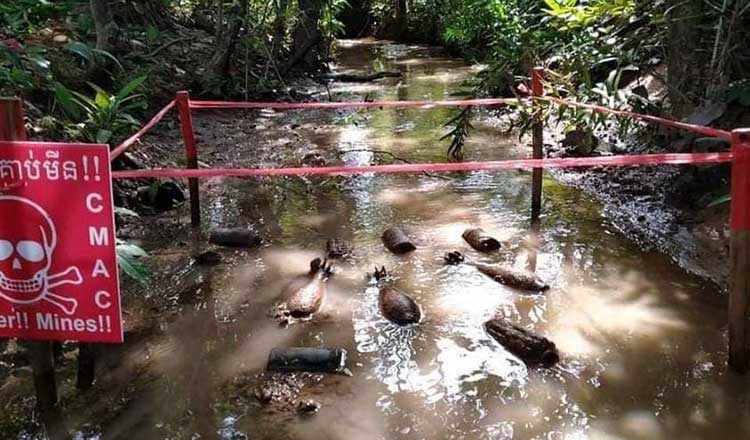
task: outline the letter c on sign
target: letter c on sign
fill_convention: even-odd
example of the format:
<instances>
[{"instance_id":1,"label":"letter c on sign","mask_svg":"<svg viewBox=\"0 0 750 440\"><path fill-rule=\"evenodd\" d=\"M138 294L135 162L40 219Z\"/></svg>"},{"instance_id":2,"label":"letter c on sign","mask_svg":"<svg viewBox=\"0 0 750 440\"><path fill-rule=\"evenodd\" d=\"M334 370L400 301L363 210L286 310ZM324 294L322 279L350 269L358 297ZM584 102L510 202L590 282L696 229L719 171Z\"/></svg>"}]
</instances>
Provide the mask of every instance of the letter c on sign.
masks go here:
<instances>
[{"instance_id":1,"label":"letter c on sign","mask_svg":"<svg viewBox=\"0 0 750 440\"><path fill-rule=\"evenodd\" d=\"M113 304L108 299L111 298L111 294L106 291L98 291L95 295L95 304L102 309L106 309L110 308Z\"/></svg>"},{"instance_id":2,"label":"letter c on sign","mask_svg":"<svg viewBox=\"0 0 750 440\"><path fill-rule=\"evenodd\" d=\"M90 193L86 198L86 205L88 210L92 213L101 213L104 209L100 202L103 201L103 197L97 193Z\"/></svg>"}]
</instances>

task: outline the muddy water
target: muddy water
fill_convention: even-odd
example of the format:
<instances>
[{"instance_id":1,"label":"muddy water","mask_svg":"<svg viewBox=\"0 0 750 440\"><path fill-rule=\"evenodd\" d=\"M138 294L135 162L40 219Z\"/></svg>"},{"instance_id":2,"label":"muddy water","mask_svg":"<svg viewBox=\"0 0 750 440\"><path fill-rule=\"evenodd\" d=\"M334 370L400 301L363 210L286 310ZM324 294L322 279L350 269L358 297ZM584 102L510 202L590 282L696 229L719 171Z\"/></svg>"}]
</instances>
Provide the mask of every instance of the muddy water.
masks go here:
<instances>
[{"instance_id":1,"label":"muddy water","mask_svg":"<svg viewBox=\"0 0 750 440\"><path fill-rule=\"evenodd\" d=\"M262 249L250 252L222 251L226 261L215 269L190 266L188 254L203 247L201 240L182 237L169 246L153 246L155 278L150 289L130 288L128 294L152 298L172 312L157 311L157 327L130 340L101 381L97 403L78 403L98 438L347 439L616 439L742 439L750 437L749 383L726 372L725 299L658 253L643 252L603 219L599 205L586 195L546 179L544 208L538 235L532 234L528 217L530 174L517 172L469 173L446 176L398 175L256 181L222 178L204 182L204 222L212 226L255 225L269 240ZM396 156L413 161L445 161L444 125L456 109L406 110L391 109L361 113L252 113L221 116L223 122L240 116L265 134L226 135L238 149L231 160L253 163L291 163L303 153L279 141L284 137L316 146L328 160L353 164L388 163ZM329 90L334 99L449 99L457 97L476 70L431 49L367 41L341 41L337 71L401 70L405 77L362 84L332 84ZM352 258L337 264L322 311L314 320L282 328L267 315L288 284L303 277L311 259L322 254L325 239L336 236L348 240L356 250ZM269 350L278 346L346 347L353 376L295 377L279 387L292 393L287 402L263 406L255 396ZM529 370L483 331L483 321L501 316L556 341L563 357L559 366L547 371ZM478 261L535 269L553 288L544 295L529 295L500 286L468 266L445 267L441 255L457 249ZM395 284L423 305L425 320L416 327L400 328L383 319L377 308L377 290L365 274L384 264L396 278ZM501 131L497 120L479 113L465 154L472 159L522 157L528 152ZM411 231L419 250L402 258L387 253L378 237L386 227L398 224ZM480 226L505 242L496 255L477 255L461 239L461 232L469 226ZM323 405L317 414L303 418L291 410L297 397L316 399ZM133 328L144 311L132 306L126 317ZM208 159L227 154L206 144ZM198 116L198 134L211 128ZM167 224L161 233L167 236L179 226Z\"/></svg>"}]
</instances>

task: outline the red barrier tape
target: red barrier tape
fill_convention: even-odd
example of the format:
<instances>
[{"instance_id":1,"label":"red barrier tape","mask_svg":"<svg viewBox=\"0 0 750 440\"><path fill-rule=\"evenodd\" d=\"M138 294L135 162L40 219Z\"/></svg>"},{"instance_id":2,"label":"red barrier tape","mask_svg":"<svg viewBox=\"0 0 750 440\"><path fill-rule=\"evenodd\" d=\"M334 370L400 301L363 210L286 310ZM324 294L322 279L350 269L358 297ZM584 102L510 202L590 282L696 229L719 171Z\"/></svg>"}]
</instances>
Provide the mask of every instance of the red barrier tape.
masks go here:
<instances>
[{"instance_id":1,"label":"red barrier tape","mask_svg":"<svg viewBox=\"0 0 750 440\"><path fill-rule=\"evenodd\" d=\"M267 102L239 102L217 101L199 101L193 100L189 101L191 109L228 109L232 108L245 109L270 109L281 110L304 109L352 109L375 108L425 108L448 107L486 106L501 105L520 102L516 99L491 98L491 99L454 100L444 101L385 101L363 102L321 102L299 103Z\"/></svg>"},{"instance_id":2,"label":"red barrier tape","mask_svg":"<svg viewBox=\"0 0 750 440\"><path fill-rule=\"evenodd\" d=\"M270 109L281 110L304 109L353 109L376 108L423 108L482 106L504 105L521 102L519 99L492 98L492 99L455 100L445 101L385 101L363 102L321 102L299 103L263 102L189 101L191 109ZM606 107L572 101L551 97L533 97L537 100L588 109L592 111L653 123L694 132L703 135L731 140L731 133L723 130L676 121L649 115L611 109Z\"/></svg>"},{"instance_id":3,"label":"red barrier tape","mask_svg":"<svg viewBox=\"0 0 750 440\"><path fill-rule=\"evenodd\" d=\"M225 168L203 169L163 169L116 171L112 173L112 178L200 178L225 177L300 176L325 175L345 175L375 173L381 174L434 172L432 173L492 170L525 169L538 167L553 168L576 167L648 165L669 164L704 164L728 162L732 160L732 153L685 153L573 158L533 159L520 159L500 161L447 163L403 164L368 166L344 166L301 168Z\"/></svg>"},{"instance_id":4,"label":"red barrier tape","mask_svg":"<svg viewBox=\"0 0 750 440\"><path fill-rule=\"evenodd\" d=\"M122 143L110 152L110 161L112 161L123 153L138 140L149 130L155 126L175 105L175 101L174 100L169 103L161 110L144 126L137 132Z\"/></svg>"},{"instance_id":5,"label":"red barrier tape","mask_svg":"<svg viewBox=\"0 0 750 440\"><path fill-rule=\"evenodd\" d=\"M710 137L715 137L732 141L732 136L731 132L713 128L671 120L654 116L617 110L601 106L576 102L553 97L535 97L532 99L548 102L556 103L561 105L572 106L583 108L600 113L609 114L618 116L662 125L670 127L689 131Z\"/></svg>"}]
</instances>

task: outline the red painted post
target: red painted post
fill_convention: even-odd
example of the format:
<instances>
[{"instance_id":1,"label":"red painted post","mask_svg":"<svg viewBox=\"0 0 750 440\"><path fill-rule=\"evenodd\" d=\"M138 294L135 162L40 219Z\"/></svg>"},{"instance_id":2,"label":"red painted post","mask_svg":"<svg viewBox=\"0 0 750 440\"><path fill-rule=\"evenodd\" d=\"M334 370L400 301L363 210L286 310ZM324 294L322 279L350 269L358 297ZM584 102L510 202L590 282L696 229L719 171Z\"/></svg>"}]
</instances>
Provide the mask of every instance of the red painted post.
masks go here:
<instances>
[{"instance_id":1,"label":"red painted post","mask_svg":"<svg viewBox=\"0 0 750 440\"><path fill-rule=\"evenodd\" d=\"M0 140L10 140L25 141L27 138L24 122L24 116L22 103L20 98L3 98L0 98Z\"/></svg>"},{"instance_id":2,"label":"red painted post","mask_svg":"<svg viewBox=\"0 0 750 440\"><path fill-rule=\"evenodd\" d=\"M750 367L750 129L739 129L733 131L732 151L733 153L731 191L731 216L730 220L731 234L730 269L729 326L729 366L738 373L746 373Z\"/></svg>"},{"instance_id":3,"label":"red painted post","mask_svg":"<svg viewBox=\"0 0 750 440\"><path fill-rule=\"evenodd\" d=\"M48 341L25 341L24 344L27 348L29 353L37 406L51 438L62 438L61 418L58 403L58 398L55 375L52 343ZM0 140L17 141L27 141L27 136L24 123L23 103L20 98L0 98Z\"/></svg>"},{"instance_id":4,"label":"red painted post","mask_svg":"<svg viewBox=\"0 0 750 440\"><path fill-rule=\"evenodd\" d=\"M539 218L541 212L542 198L543 172L543 168L534 168L532 176L532 221ZM543 159L543 121L539 119L533 122L532 127L532 146L534 159ZM544 95L543 86L544 67L534 67L531 73L531 91L532 97L540 97ZM532 108L536 108L536 102L532 101Z\"/></svg>"},{"instance_id":5,"label":"red painted post","mask_svg":"<svg viewBox=\"0 0 750 440\"><path fill-rule=\"evenodd\" d=\"M190 107L190 100L188 91L178 91L176 98L176 103L179 113L181 127L185 148L187 164L188 169L198 169L198 156L196 147ZM199 187L197 178L188 178L191 213L191 224L194 226L199 226L201 221L200 213Z\"/></svg>"}]
</instances>

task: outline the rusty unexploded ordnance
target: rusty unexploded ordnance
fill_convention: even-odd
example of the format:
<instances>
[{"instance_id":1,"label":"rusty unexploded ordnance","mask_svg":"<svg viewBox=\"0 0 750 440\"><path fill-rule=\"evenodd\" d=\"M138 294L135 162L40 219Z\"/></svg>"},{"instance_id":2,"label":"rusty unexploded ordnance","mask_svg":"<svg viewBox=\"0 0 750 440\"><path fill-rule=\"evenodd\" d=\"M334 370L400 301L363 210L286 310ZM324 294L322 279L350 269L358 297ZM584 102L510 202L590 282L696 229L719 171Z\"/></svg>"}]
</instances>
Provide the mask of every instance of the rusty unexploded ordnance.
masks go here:
<instances>
[{"instance_id":1,"label":"rusty unexploded ordnance","mask_svg":"<svg viewBox=\"0 0 750 440\"><path fill-rule=\"evenodd\" d=\"M548 368L554 366L559 360L559 353L554 343L546 338L532 333L525 329L502 319L493 319L484 324L485 330L508 351L520 359L529 367L543 367Z\"/></svg>"},{"instance_id":2,"label":"rusty unexploded ordnance","mask_svg":"<svg viewBox=\"0 0 750 440\"><path fill-rule=\"evenodd\" d=\"M237 228L215 228L209 231L209 242L216 245L228 247L248 248L260 245L262 243L262 239L258 233L252 229L239 227Z\"/></svg>"},{"instance_id":3,"label":"rusty unexploded ordnance","mask_svg":"<svg viewBox=\"0 0 750 440\"><path fill-rule=\"evenodd\" d=\"M422 311L420 306L408 295L402 291L391 286L387 281L387 275L385 267L381 267L380 269L376 268L373 275L377 282L379 290L379 308L384 317L396 324L402 326L419 323L422 317Z\"/></svg>"},{"instance_id":4,"label":"rusty unexploded ordnance","mask_svg":"<svg viewBox=\"0 0 750 440\"><path fill-rule=\"evenodd\" d=\"M325 299L326 293L326 282L331 274L331 265L327 263L327 259L323 260L316 258L310 262L310 271L308 275L311 279L300 288L286 293L284 302L280 305L286 313L293 318L307 318L319 310Z\"/></svg>"},{"instance_id":5,"label":"rusty unexploded ordnance","mask_svg":"<svg viewBox=\"0 0 750 440\"><path fill-rule=\"evenodd\" d=\"M384 244L391 252L398 255L405 254L416 250L416 247L405 231L398 227L392 227L383 232L382 237L381 237Z\"/></svg>"},{"instance_id":6,"label":"rusty unexploded ordnance","mask_svg":"<svg viewBox=\"0 0 750 440\"><path fill-rule=\"evenodd\" d=\"M463 231L462 237L471 247L480 252L489 252L497 250L501 248L501 243L496 239L487 235L483 229L479 228L473 228Z\"/></svg>"},{"instance_id":7,"label":"rusty unexploded ordnance","mask_svg":"<svg viewBox=\"0 0 750 440\"><path fill-rule=\"evenodd\" d=\"M327 240L326 245L326 254L327 258L331 259L335 259L344 258L348 256L352 253L352 249L350 245L344 240L340 238L332 238Z\"/></svg>"},{"instance_id":8,"label":"rusty unexploded ordnance","mask_svg":"<svg viewBox=\"0 0 750 440\"><path fill-rule=\"evenodd\" d=\"M266 369L270 371L280 371L289 372L293 371L347 374L348 370L346 367L347 353L346 349L340 348L282 347L272 348L269 356Z\"/></svg>"},{"instance_id":9,"label":"rusty unexploded ordnance","mask_svg":"<svg viewBox=\"0 0 750 440\"><path fill-rule=\"evenodd\" d=\"M459 252L452 252L447 254L444 258L447 264L454 265L465 263L477 268L480 272L488 276L499 283L517 289L536 292L543 292L549 289L549 285L533 273L496 265L490 265L479 263L467 262L463 254Z\"/></svg>"}]
</instances>

